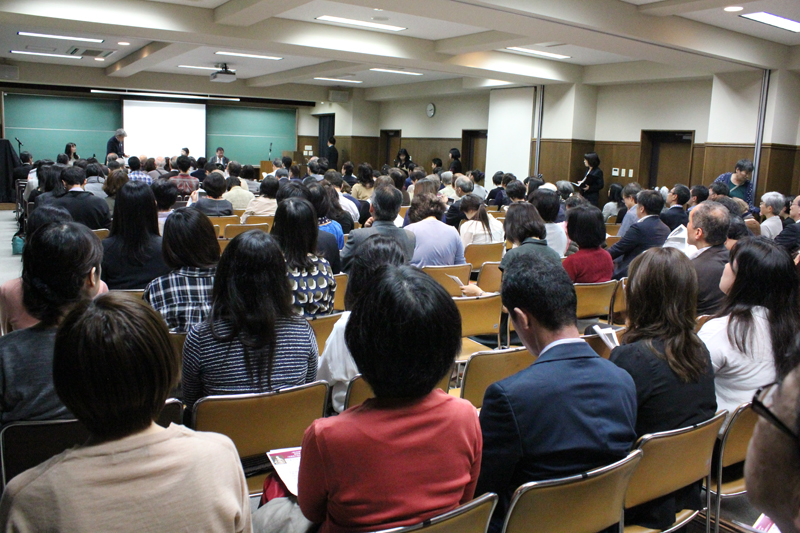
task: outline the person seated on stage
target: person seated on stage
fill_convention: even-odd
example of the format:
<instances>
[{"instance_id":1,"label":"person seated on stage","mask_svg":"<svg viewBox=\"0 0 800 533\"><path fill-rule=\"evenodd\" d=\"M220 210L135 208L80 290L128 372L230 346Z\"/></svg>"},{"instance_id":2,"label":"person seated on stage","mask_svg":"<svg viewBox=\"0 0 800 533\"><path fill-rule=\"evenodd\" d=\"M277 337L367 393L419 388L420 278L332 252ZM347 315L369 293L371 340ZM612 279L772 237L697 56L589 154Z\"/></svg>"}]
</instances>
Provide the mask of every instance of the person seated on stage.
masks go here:
<instances>
[{"instance_id":1,"label":"person seated on stage","mask_svg":"<svg viewBox=\"0 0 800 533\"><path fill-rule=\"evenodd\" d=\"M500 532L513 493L521 484L578 474L625 458L636 438L636 386L627 372L600 356L581 338L576 325L577 299L573 284L563 268L555 268L551 261L534 254L526 254L512 259L503 272L502 299L520 339L533 356L532 365L516 374L491 385L486 390L480 415L483 443L482 466L475 495L491 492L498 494L499 500L490 523L489 532Z\"/></svg>"},{"instance_id":2,"label":"person seated on stage","mask_svg":"<svg viewBox=\"0 0 800 533\"><path fill-rule=\"evenodd\" d=\"M659 192L651 190L643 190L637 196L637 208L639 220L628 230L622 238L609 249L609 253L615 260L615 266L614 279L619 279L627 276L628 267L635 257L651 247L659 247L663 245L670 232L669 228L659 219L659 215L664 205L664 200Z\"/></svg>"},{"instance_id":3,"label":"person seated on stage","mask_svg":"<svg viewBox=\"0 0 800 533\"><path fill-rule=\"evenodd\" d=\"M320 524L320 533L335 531L372 531L415 524L471 501L481 466L481 433L476 411L468 402L449 395L436 387L450 373L461 344L461 320L455 304L444 288L429 276L412 267L386 265L377 271L370 288L355 300L345 331L345 341L364 379L376 396L334 417L317 419L305 432L299 472L298 503L303 515L311 522Z\"/></svg>"},{"instance_id":4,"label":"person seated on stage","mask_svg":"<svg viewBox=\"0 0 800 533\"><path fill-rule=\"evenodd\" d=\"M223 195L226 191L226 182L224 177L219 172L212 172L203 182L202 188L208 196L200 197L198 190L191 194L192 206L208 216L229 216L234 214L233 206L229 200L223 198Z\"/></svg>"},{"instance_id":5,"label":"person seated on stage","mask_svg":"<svg viewBox=\"0 0 800 533\"><path fill-rule=\"evenodd\" d=\"M48 204L63 207L69 211L75 222L84 224L92 229L111 228L111 218L108 205L106 201L84 190L86 179L86 172L82 168L74 166L63 169L61 180L68 191L63 195L53 199Z\"/></svg>"},{"instance_id":6,"label":"person seated on stage","mask_svg":"<svg viewBox=\"0 0 800 533\"><path fill-rule=\"evenodd\" d=\"M162 240L158 230L158 221L156 200L151 187L140 181L126 183L117 194L114 217L109 237L102 241L104 252L101 276L111 290L128 289L143 290L153 279L168 273L170 269L164 262L162 252Z\"/></svg>"},{"instance_id":7,"label":"person seated on stage","mask_svg":"<svg viewBox=\"0 0 800 533\"><path fill-rule=\"evenodd\" d=\"M721 278L726 265L729 261L729 253L726 243L728 233L731 223L731 217L727 209L717 202L705 201L698 205L690 211L687 229L687 243L698 248L698 253L692 259L692 263L696 271L698 286L697 315L714 315L719 309L725 296L719 287Z\"/></svg>"},{"instance_id":8,"label":"person seated on stage","mask_svg":"<svg viewBox=\"0 0 800 533\"><path fill-rule=\"evenodd\" d=\"M248 217L253 215L260 216L274 216L277 209L277 204L276 195L279 189L279 182L277 178L272 176L267 176L260 184L260 196L253 198L246 207L241 219L242 224L247 223Z\"/></svg>"},{"instance_id":9,"label":"person seated on stage","mask_svg":"<svg viewBox=\"0 0 800 533\"><path fill-rule=\"evenodd\" d=\"M158 210L158 216L159 234L163 236L164 232L164 226L167 219L173 212L173 206L177 203L178 189L174 182L163 180L156 180L151 186L155 197Z\"/></svg>"},{"instance_id":10,"label":"person seated on stage","mask_svg":"<svg viewBox=\"0 0 800 533\"><path fill-rule=\"evenodd\" d=\"M562 264L573 283L597 283L611 281L613 274L614 266L610 254L600 246L605 242L606 235L602 212L587 202L587 205L571 208L567 214L567 230L570 240L578 245L578 251L565 259Z\"/></svg>"},{"instance_id":11,"label":"person seated on stage","mask_svg":"<svg viewBox=\"0 0 800 533\"><path fill-rule=\"evenodd\" d=\"M637 397L636 438L647 434L689 427L713 418L717 410L714 382L714 373L708 350L695 332L697 281L691 262L682 251L672 248L653 248L640 255L632 262L626 290L628 309L628 328L622 339L622 344L611 352L610 361L629 373L636 385ZM701 482L699 481L666 496L625 510L625 523L642 527L666 530L674 523L676 514L684 509L701 510Z\"/></svg>"},{"instance_id":12,"label":"person seated on stage","mask_svg":"<svg viewBox=\"0 0 800 533\"><path fill-rule=\"evenodd\" d=\"M197 190L199 186L199 180L189 174L191 167L191 162L187 156L179 156L176 161L177 167L180 172L176 175L168 177L172 181L177 185L180 194L188 195Z\"/></svg>"},{"instance_id":13,"label":"person seated on stage","mask_svg":"<svg viewBox=\"0 0 800 533\"><path fill-rule=\"evenodd\" d=\"M664 210L660 213L659 217L669 228L672 231L681 225L685 227L688 223L688 215L684 207L689 201L691 197L689 188L684 185L676 184L668 193L666 202L668 209Z\"/></svg>"},{"instance_id":14,"label":"person seated on stage","mask_svg":"<svg viewBox=\"0 0 800 533\"><path fill-rule=\"evenodd\" d=\"M71 307L82 299L95 297L99 289L103 249L98 238L84 225L71 222L51 222L39 227L31 236L23 250L22 261L22 306L38 323L0 337L0 371L3 377L0 387L3 403L0 413L0 424L24 420L45 420L74 418L57 395L53 385L53 349L57 327Z\"/></svg>"},{"instance_id":15,"label":"person seated on stage","mask_svg":"<svg viewBox=\"0 0 800 533\"><path fill-rule=\"evenodd\" d=\"M246 190L247 186L243 184L243 178L232 177L227 178L226 183L227 190L221 197L231 203L234 210L245 210L249 204L256 196L248 190Z\"/></svg>"},{"instance_id":16,"label":"person seated on stage","mask_svg":"<svg viewBox=\"0 0 800 533\"><path fill-rule=\"evenodd\" d=\"M780 214L784 207L785 202L785 198L781 193L775 192L769 192L761 196L760 212L766 218L761 224L761 235L774 240L783 230L783 223Z\"/></svg>"},{"instance_id":17,"label":"person seated on stage","mask_svg":"<svg viewBox=\"0 0 800 533\"><path fill-rule=\"evenodd\" d=\"M0 526L6 531L89 531L99 526L121 532L156 531L251 531L250 501L246 482L237 450L229 438L216 433L196 432L175 423L164 429L155 422L171 390L180 380L180 357L174 350L162 318L142 301L119 294L107 294L96 300L81 302L64 320L56 336L52 374L59 397L91 434L86 444L72 448L14 478L5 489L0 504Z\"/></svg>"}]
</instances>

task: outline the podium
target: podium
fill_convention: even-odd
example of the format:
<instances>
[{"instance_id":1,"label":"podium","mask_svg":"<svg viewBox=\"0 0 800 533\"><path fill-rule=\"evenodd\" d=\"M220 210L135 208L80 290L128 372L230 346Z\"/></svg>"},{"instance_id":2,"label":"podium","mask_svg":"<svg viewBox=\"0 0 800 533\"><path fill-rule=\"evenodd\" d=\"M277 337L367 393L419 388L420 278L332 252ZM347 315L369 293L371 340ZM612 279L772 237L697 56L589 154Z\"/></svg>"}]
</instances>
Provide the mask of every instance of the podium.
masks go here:
<instances>
[{"instance_id":1,"label":"podium","mask_svg":"<svg viewBox=\"0 0 800 533\"><path fill-rule=\"evenodd\" d=\"M260 161L260 172L258 180L261 181L265 174L270 174L274 171L273 165L271 161Z\"/></svg>"}]
</instances>

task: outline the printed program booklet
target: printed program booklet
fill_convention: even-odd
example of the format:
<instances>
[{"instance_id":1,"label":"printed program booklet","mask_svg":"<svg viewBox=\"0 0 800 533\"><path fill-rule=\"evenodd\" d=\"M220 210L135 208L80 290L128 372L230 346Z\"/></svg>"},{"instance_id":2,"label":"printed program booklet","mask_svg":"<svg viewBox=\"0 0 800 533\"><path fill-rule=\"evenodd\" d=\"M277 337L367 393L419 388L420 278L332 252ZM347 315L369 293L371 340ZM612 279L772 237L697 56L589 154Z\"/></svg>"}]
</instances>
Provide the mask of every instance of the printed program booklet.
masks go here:
<instances>
[{"instance_id":1,"label":"printed program booklet","mask_svg":"<svg viewBox=\"0 0 800 533\"><path fill-rule=\"evenodd\" d=\"M297 497L298 489L298 481L301 452L301 447L295 447L291 448L279 449L268 451L267 455L275 470L275 471L290 493Z\"/></svg>"}]
</instances>

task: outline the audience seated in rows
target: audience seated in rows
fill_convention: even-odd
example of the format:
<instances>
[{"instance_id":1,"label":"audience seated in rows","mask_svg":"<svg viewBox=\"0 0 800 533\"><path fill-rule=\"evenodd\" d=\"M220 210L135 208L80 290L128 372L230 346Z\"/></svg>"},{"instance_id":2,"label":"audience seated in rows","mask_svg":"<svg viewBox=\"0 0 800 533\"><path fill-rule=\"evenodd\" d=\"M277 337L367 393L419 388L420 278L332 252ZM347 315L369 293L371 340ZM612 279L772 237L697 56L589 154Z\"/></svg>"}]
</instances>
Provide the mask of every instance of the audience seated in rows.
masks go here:
<instances>
[{"instance_id":1,"label":"audience seated in rows","mask_svg":"<svg viewBox=\"0 0 800 533\"><path fill-rule=\"evenodd\" d=\"M709 190L707 186L701 185L696 185L691 188L690 193L690 199L687 205L688 207L688 213L696 206L705 201L709 199Z\"/></svg>"},{"instance_id":2,"label":"audience seated in rows","mask_svg":"<svg viewBox=\"0 0 800 533\"><path fill-rule=\"evenodd\" d=\"M555 268L551 260L536 254L516 255L505 267L502 286L503 305L507 308L515 329L526 348L537 358L530 367L489 386L484 396L480 417L483 440L482 465L476 493L495 492L500 497L488 530L493 533L499 532L513 492L523 483L573 475L620 460L627 455L636 437L636 389L631 375L601 357L580 337L576 324L577 300L573 284L563 268ZM524 206L512 206L510 213Z\"/></svg>"},{"instance_id":3,"label":"audience seated in rows","mask_svg":"<svg viewBox=\"0 0 800 533\"><path fill-rule=\"evenodd\" d=\"M658 217L664 205L664 200L658 192L650 190L643 190L637 196L638 221L632 225L622 238L608 250L615 262L614 280L627 276L630 263L640 254L649 248L662 246L668 237L670 230Z\"/></svg>"},{"instance_id":4,"label":"audience seated in rows","mask_svg":"<svg viewBox=\"0 0 800 533\"><path fill-rule=\"evenodd\" d=\"M317 246L318 235L324 233L319 230L316 214L313 206L307 199L294 197L283 200L279 203L271 233L279 244L285 258L293 299L292 304L295 314L310 317L332 313L336 286L333 272L329 262L319 254Z\"/></svg>"},{"instance_id":5,"label":"audience seated in rows","mask_svg":"<svg viewBox=\"0 0 800 533\"><path fill-rule=\"evenodd\" d=\"M545 223L547 245L557 253L561 258L565 255L568 245L568 237L563 227L556 222L560 207L560 197L556 192L542 188L533 192L530 200Z\"/></svg>"},{"instance_id":6,"label":"audience seated in rows","mask_svg":"<svg viewBox=\"0 0 800 533\"><path fill-rule=\"evenodd\" d=\"M182 155L177 158L175 163L180 172L173 171L164 176L164 178L168 178L176 184L180 193L187 196L199 188L199 180L189 174L191 167L191 162L187 156Z\"/></svg>"},{"instance_id":7,"label":"audience seated in rows","mask_svg":"<svg viewBox=\"0 0 800 533\"><path fill-rule=\"evenodd\" d=\"M677 184L668 192L666 203L667 209L661 211L659 218L669 228L670 232L674 230L681 225L685 227L688 223L688 216L685 207L691 197L690 189L685 185Z\"/></svg>"},{"instance_id":8,"label":"audience seated in rows","mask_svg":"<svg viewBox=\"0 0 800 533\"><path fill-rule=\"evenodd\" d=\"M161 317L142 302L123 295L107 294L96 300L80 302L65 319L55 338L52 378L59 398L90 432L90 440L12 479L0 500L0 524L7 531L88 531L101 527L123 532L173 530L251 531L250 508L247 487L238 454L230 439L220 434L195 432L178 424L163 428L155 423L169 393L180 378L180 359L173 349Z\"/></svg>"},{"instance_id":9,"label":"audience seated in rows","mask_svg":"<svg viewBox=\"0 0 800 533\"><path fill-rule=\"evenodd\" d=\"M537 210L532 204L525 202L510 206L504 221L505 238L515 246L505 254L499 267L503 271L516 257L533 255L540 257L553 265L560 265L560 259L558 253L548 246L545 239L547 234L545 224Z\"/></svg>"},{"instance_id":10,"label":"audience seated in rows","mask_svg":"<svg viewBox=\"0 0 800 533\"><path fill-rule=\"evenodd\" d=\"M780 214L783 209L785 201L785 197L781 193L775 192L768 192L761 196L760 212L765 218L760 227L761 231L761 235L774 240L783 230L783 225Z\"/></svg>"},{"instance_id":11,"label":"audience seated in rows","mask_svg":"<svg viewBox=\"0 0 800 533\"><path fill-rule=\"evenodd\" d=\"M109 209L109 215L113 217L116 199L116 195L121 188L129 181L128 176L126 171L122 169L117 169L110 172L103 185L103 190L106 194L105 200Z\"/></svg>"},{"instance_id":12,"label":"audience seated in rows","mask_svg":"<svg viewBox=\"0 0 800 533\"><path fill-rule=\"evenodd\" d=\"M56 166L52 163L40 166L37 172L38 180L38 187L30 192L27 201L35 204L37 207L46 204L54 198L62 196L66 191L64 184L61 180L61 175L63 168Z\"/></svg>"},{"instance_id":13,"label":"audience seated in rows","mask_svg":"<svg viewBox=\"0 0 800 533\"><path fill-rule=\"evenodd\" d=\"M134 289L143 290L147 284L157 277L168 274L170 270L164 262L162 254L162 241L158 229L157 208L152 188L142 181L130 181L123 186L118 193L114 216L109 237L102 241L103 251L102 278L111 290L122 289Z\"/></svg>"},{"instance_id":14,"label":"audience seated in rows","mask_svg":"<svg viewBox=\"0 0 800 533\"><path fill-rule=\"evenodd\" d=\"M141 170L141 163L138 157L130 157L128 160L128 167L130 170L128 174L129 180L134 181L142 181L151 186L153 179L147 172Z\"/></svg>"},{"instance_id":15,"label":"audience seated in rows","mask_svg":"<svg viewBox=\"0 0 800 533\"><path fill-rule=\"evenodd\" d=\"M156 179L151 186L156 202L158 213L158 218L159 234L164 236L164 227L166 220L173 212L173 208L177 201L178 191L177 187L174 182L162 179Z\"/></svg>"},{"instance_id":16,"label":"audience seated in rows","mask_svg":"<svg viewBox=\"0 0 800 533\"><path fill-rule=\"evenodd\" d=\"M247 223L248 216L274 216L277 209L277 200L275 199L280 185L277 178L269 176L262 180L259 188L260 196L253 198L247 206L244 213L241 218L242 224Z\"/></svg>"},{"instance_id":17,"label":"audience seated in rows","mask_svg":"<svg viewBox=\"0 0 800 533\"><path fill-rule=\"evenodd\" d=\"M636 436L688 427L712 418L717 410L714 383L714 374L708 350L695 332L696 305L698 285L693 266L685 254L674 248L653 248L642 253L631 263L626 291L628 326L620 346L612 351L610 360L630 374L635 384L637 401ZM667 496L626 510L624 524L666 530L674 523L676 514L684 509L703 509L700 495L701 481Z\"/></svg>"},{"instance_id":18,"label":"audience seated in rows","mask_svg":"<svg viewBox=\"0 0 800 533\"><path fill-rule=\"evenodd\" d=\"M416 236L416 242L411 265L418 267L456 265L465 264L464 247L458 231L453 227L441 221L445 211L445 205L435 194L415 194L408 212L411 223L405 228Z\"/></svg>"},{"instance_id":19,"label":"audience seated in rows","mask_svg":"<svg viewBox=\"0 0 800 533\"><path fill-rule=\"evenodd\" d=\"M111 228L111 217L107 202L82 189L86 181L86 173L82 168L73 166L63 170L61 177L66 193L46 199L46 194L37 199L37 203L52 205L62 207L69 211L75 222L81 223L92 229Z\"/></svg>"},{"instance_id":20,"label":"audience seated in rows","mask_svg":"<svg viewBox=\"0 0 800 533\"><path fill-rule=\"evenodd\" d=\"M699 332L699 336L709 349L715 372L715 383L718 408L733 412L737 406L749 401L757 388L783 378L798 362L788 358L800 320L800 291L797 270L789 255L772 241L763 237L751 237L740 240L731 250L730 261L726 266L720 282L720 288L726 295L721 309L714 318L706 322Z\"/></svg>"},{"instance_id":21,"label":"audience seated in rows","mask_svg":"<svg viewBox=\"0 0 800 533\"><path fill-rule=\"evenodd\" d=\"M336 238L338 249L341 250L344 246L344 234L343 229L340 223L328 217L331 208L330 199L327 192L324 189L321 182L315 181L307 185L308 194L308 198L313 207L318 220L318 226L320 231L329 233Z\"/></svg>"},{"instance_id":22,"label":"audience seated in rows","mask_svg":"<svg viewBox=\"0 0 800 533\"><path fill-rule=\"evenodd\" d=\"M573 283L595 283L606 282L612 279L614 267L612 259L608 251L600 247L606 239L605 225L601 210L588 204L570 209L567 213L567 231L570 241L577 243L578 251L566 258L563 262L563 266Z\"/></svg>"},{"instance_id":23,"label":"audience seated in rows","mask_svg":"<svg viewBox=\"0 0 800 533\"><path fill-rule=\"evenodd\" d=\"M795 224L790 224L775 238L775 242L792 254L796 253L800 246L800 224L796 223L800 221L800 194L793 199L789 212L789 218L795 221Z\"/></svg>"},{"instance_id":24,"label":"audience seated in rows","mask_svg":"<svg viewBox=\"0 0 800 533\"><path fill-rule=\"evenodd\" d=\"M362 163L358 168L357 182L352 187L352 194L358 201L369 200L374 191L374 181L372 167L367 163Z\"/></svg>"},{"instance_id":25,"label":"audience seated in rows","mask_svg":"<svg viewBox=\"0 0 800 533\"><path fill-rule=\"evenodd\" d=\"M208 216L230 216L234 214L231 202L223 198L227 188L225 179L221 172L214 171L207 176L202 185L202 190L206 191L206 196L199 196L199 190L195 191L191 194L192 207L199 210Z\"/></svg>"},{"instance_id":26,"label":"audience seated in rows","mask_svg":"<svg viewBox=\"0 0 800 533\"><path fill-rule=\"evenodd\" d=\"M725 245L731 222L731 218L727 209L721 204L711 201L704 201L693 208L689 214L689 221L687 227L687 243L696 247L698 252L691 260L696 272L698 284L697 315L713 315L720 309L725 295L720 289L720 281L726 265L730 259L728 250Z\"/></svg>"},{"instance_id":27,"label":"audience seated in rows","mask_svg":"<svg viewBox=\"0 0 800 533\"><path fill-rule=\"evenodd\" d=\"M503 224L488 213L485 206L478 195L470 193L463 196L458 202L460 211L466 217L464 222L460 225L460 235L464 248L471 244L478 244L501 243L505 241L505 237Z\"/></svg>"},{"instance_id":28,"label":"audience seated in rows","mask_svg":"<svg viewBox=\"0 0 800 533\"><path fill-rule=\"evenodd\" d=\"M603 206L602 211L604 222L607 222L611 216L616 216L617 223L621 223L624 214L620 214L620 211L626 207L622 197L622 185L613 182L609 187L608 192L608 202Z\"/></svg>"},{"instance_id":29,"label":"audience seated in rows","mask_svg":"<svg viewBox=\"0 0 800 533\"><path fill-rule=\"evenodd\" d=\"M261 231L249 231L231 240L221 257L215 279L210 315L204 322L191 328L186 339L183 355L183 381L184 403L190 409L198 399L210 395L251 393L264 392L311 382L316 379L318 352L313 331L305 319L294 312L292 304L292 291L283 254L275 238Z\"/></svg>"},{"instance_id":30,"label":"audience seated in rows","mask_svg":"<svg viewBox=\"0 0 800 533\"><path fill-rule=\"evenodd\" d=\"M625 185L622 192L623 199L626 209L624 216L620 213L618 216L617 222L621 224L616 235L622 238L630 227L638 221L637 196L643 189L637 182L632 182Z\"/></svg>"},{"instance_id":31,"label":"audience seated in rows","mask_svg":"<svg viewBox=\"0 0 800 533\"><path fill-rule=\"evenodd\" d=\"M95 163L96 164L89 164L86 168L86 182L84 186L84 190L91 193L97 197L104 199L108 196L103 189L105 180L105 176L101 166Z\"/></svg>"},{"instance_id":32,"label":"audience seated in rows","mask_svg":"<svg viewBox=\"0 0 800 533\"><path fill-rule=\"evenodd\" d=\"M329 207L327 218L334 222L338 223L341 227L343 234L347 235L354 229L354 220L349 212L345 212L340 200L339 194L333 185L326 180L319 183L325 193L328 197ZM351 204L349 200L343 199L346 203ZM342 240L344 246L344 236Z\"/></svg>"},{"instance_id":33,"label":"audience seated in rows","mask_svg":"<svg viewBox=\"0 0 800 533\"><path fill-rule=\"evenodd\" d=\"M245 210L255 196L254 194L242 187L242 179L235 177L229 177L226 181L227 192L223 193L222 198L230 202L234 210Z\"/></svg>"},{"instance_id":34,"label":"audience seated in rows","mask_svg":"<svg viewBox=\"0 0 800 533\"><path fill-rule=\"evenodd\" d=\"M145 289L143 297L154 309L160 313L171 331L185 333L194 325L205 321L210 312L216 267L220 257L220 249L215 230L207 216L193 208L178 208L167 218L162 239L164 263L172 270L169 274L157 278L150 282Z\"/></svg>"},{"instance_id":35,"label":"audience seated in rows","mask_svg":"<svg viewBox=\"0 0 800 533\"><path fill-rule=\"evenodd\" d=\"M508 207L514 203L524 202L527 194L525 184L524 184L518 180L512 180L505 188L506 203L502 206L504 211L508 209Z\"/></svg>"},{"instance_id":36,"label":"audience seated in rows","mask_svg":"<svg viewBox=\"0 0 800 533\"><path fill-rule=\"evenodd\" d=\"M341 174L334 170L328 170L325 175L325 179L335 190L339 199L340 206L351 218L354 223L360 220L360 212L361 202L355 199L352 195L343 193L344 181Z\"/></svg>"},{"instance_id":37,"label":"audience seated in rows","mask_svg":"<svg viewBox=\"0 0 800 533\"><path fill-rule=\"evenodd\" d=\"M460 224L468 218L465 211L461 208L463 198L473 193L474 183L468 178L464 176L459 176L456 182L455 194L457 198L449 207L445 215L445 222L450 225L454 226L458 229Z\"/></svg>"}]
</instances>

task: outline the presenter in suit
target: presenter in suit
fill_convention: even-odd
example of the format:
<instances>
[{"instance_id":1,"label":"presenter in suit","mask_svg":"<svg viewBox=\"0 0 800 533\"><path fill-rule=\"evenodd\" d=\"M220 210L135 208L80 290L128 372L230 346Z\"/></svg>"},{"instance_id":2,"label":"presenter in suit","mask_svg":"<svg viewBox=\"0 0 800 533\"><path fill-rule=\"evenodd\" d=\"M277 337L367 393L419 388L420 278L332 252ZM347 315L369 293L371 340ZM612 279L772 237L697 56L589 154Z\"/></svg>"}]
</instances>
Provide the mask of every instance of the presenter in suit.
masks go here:
<instances>
[{"instance_id":1,"label":"presenter in suit","mask_svg":"<svg viewBox=\"0 0 800 533\"><path fill-rule=\"evenodd\" d=\"M483 441L482 464L475 495L491 492L498 494L499 500L490 523L489 532L500 532L513 492L524 483L563 477L580 473L615 462L626 457L636 437L635 428L637 414L635 382L627 372L600 356L581 338L576 325L577 298L572 282L563 268L554 268L548 259L536 254L515 256L503 273L502 300L523 343L533 356L530 367L487 387L480 414Z\"/></svg>"},{"instance_id":2,"label":"presenter in suit","mask_svg":"<svg viewBox=\"0 0 800 533\"><path fill-rule=\"evenodd\" d=\"M210 162L216 165L221 165L226 168L230 160L224 156L224 148L218 147L216 150L216 155L208 162Z\"/></svg>"},{"instance_id":3,"label":"presenter in suit","mask_svg":"<svg viewBox=\"0 0 800 533\"><path fill-rule=\"evenodd\" d=\"M659 215L664 206L664 200L659 192L651 190L643 190L637 196L637 207L639 220L631 226L622 238L608 250L615 262L614 279L620 279L628 275L628 268L633 259L649 248L662 246L671 232L669 228L659 219Z\"/></svg>"},{"instance_id":4,"label":"presenter in suit","mask_svg":"<svg viewBox=\"0 0 800 533\"><path fill-rule=\"evenodd\" d=\"M579 184L579 189L583 197L593 205L599 208L599 192L603 189L604 185L603 171L599 168L600 160L598 156L595 152L591 152L584 155L584 163L588 170L584 178Z\"/></svg>"},{"instance_id":5,"label":"presenter in suit","mask_svg":"<svg viewBox=\"0 0 800 533\"><path fill-rule=\"evenodd\" d=\"M110 154L116 154L119 158L123 158L127 157L124 152L124 140L127 135L124 129L121 128L116 130L115 135L107 141L106 157Z\"/></svg>"}]
</instances>

